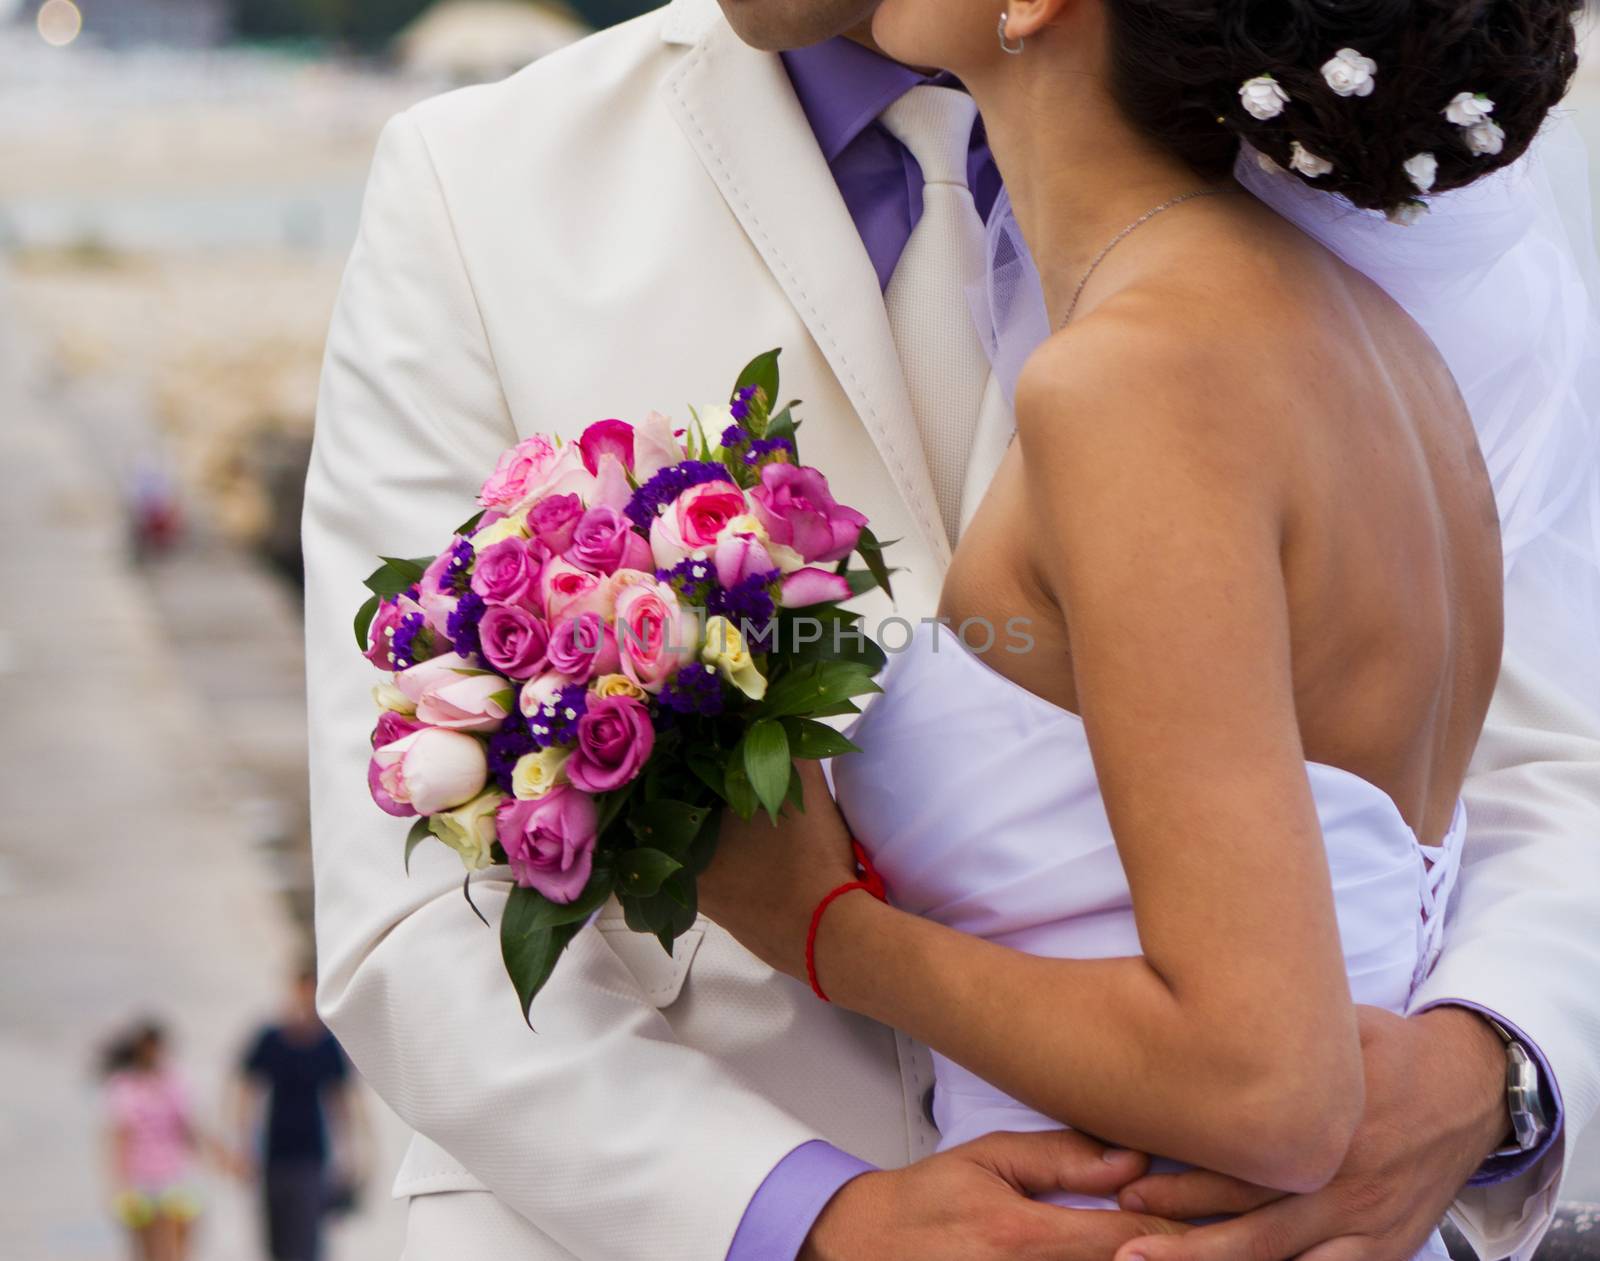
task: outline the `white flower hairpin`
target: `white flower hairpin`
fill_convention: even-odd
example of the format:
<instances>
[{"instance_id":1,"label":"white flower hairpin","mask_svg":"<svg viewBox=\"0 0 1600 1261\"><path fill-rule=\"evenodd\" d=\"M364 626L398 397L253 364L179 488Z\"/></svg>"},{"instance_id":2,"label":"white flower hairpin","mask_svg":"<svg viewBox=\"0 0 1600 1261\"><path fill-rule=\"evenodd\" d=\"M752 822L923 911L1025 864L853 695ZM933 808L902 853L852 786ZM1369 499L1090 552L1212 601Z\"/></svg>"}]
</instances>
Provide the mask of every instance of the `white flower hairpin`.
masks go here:
<instances>
[{"instance_id":1,"label":"white flower hairpin","mask_svg":"<svg viewBox=\"0 0 1600 1261\"><path fill-rule=\"evenodd\" d=\"M1281 115L1291 98L1273 76L1268 74L1255 77L1245 82L1239 89L1239 94L1244 110L1259 121L1269 121Z\"/></svg>"},{"instance_id":2,"label":"white flower hairpin","mask_svg":"<svg viewBox=\"0 0 1600 1261\"><path fill-rule=\"evenodd\" d=\"M1434 154L1425 152L1416 154L1404 164L1404 171L1418 191L1425 194L1431 192L1437 180L1438 162Z\"/></svg>"},{"instance_id":3,"label":"white flower hairpin","mask_svg":"<svg viewBox=\"0 0 1600 1261\"><path fill-rule=\"evenodd\" d=\"M1456 95L1442 112L1448 120L1463 130L1463 137L1469 151L1476 156L1497 156L1504 150L1505 132L1491 117L1496 103L1484 93L1461 92Z\"/></svg>"},{"instance_id":4,"label":"white flower hairpin","mask_svg":"<svg viewBox=\"0 0 1600 1261\"><path fill-rule=\"evenodd\" d=\"M1310 179L1316 179L1332 173L1334 166L1331 162L1311 152L1300 141L1293 141L1291 149L1291 166L1293 170Z\"/></svg>"},{"instance_id":5,"label":"white flower hairpin","mask_svg":"<svg viewBox=\"0 0 1600 1261\"><path fill-rule=\"evenodd\" d=\"M1338 51L1320 70L1328 85L1337 95L1344 97L1366 97L1371 95L1375 88L1375 77L1378 67L1375 61L1353 49L1347 48Z\"/></svg>"},{"instance_id":6,"label":"white flower hairpin","mask_svg":"<svg viewBox=\"0 0 1600 1261\"><path fill-rule=\"evenodd\" d=\"M1415 225L1428 215L1430 211L1429 205L1419 199L1410 199L1390 210L1387 215L1389 222L1401 226L1407 227Z\"/></svg>"}]
</instances>

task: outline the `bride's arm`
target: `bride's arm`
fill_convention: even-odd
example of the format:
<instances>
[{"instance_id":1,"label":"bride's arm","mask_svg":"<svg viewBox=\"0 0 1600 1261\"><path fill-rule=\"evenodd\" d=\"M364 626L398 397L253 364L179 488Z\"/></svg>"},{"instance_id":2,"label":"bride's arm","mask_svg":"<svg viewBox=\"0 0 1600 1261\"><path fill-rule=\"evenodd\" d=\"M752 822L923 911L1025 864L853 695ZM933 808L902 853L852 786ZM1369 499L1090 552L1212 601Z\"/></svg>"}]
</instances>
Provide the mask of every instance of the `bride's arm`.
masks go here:
<instances>
[{"instance_id":1,"label":"bride's arm","mask_svg":"<svg viewBox=\"0 0 1600 1261\"><path fill-rule=\"evenodd\" d=\"M1069 962L1036 958L966 936L854 894L836 902L823 921L815 959L831 999L907 1032L1033 1107L1100 1137L1283 1189L1306 1192L1337 1171L1362 1109L1362 1065L1319 823L1308 785L1292 695L1284 582L1284 490L1274 479L1273 425L1207 412L1205 380L1174 376L1088 395L1036 377L1018 405L1040 575L1067 612L1077 690L1120 853L1129 876L1144 958ZM756 888L746 889L768 926L734 929L793 971L805 930L770 913ZM772 862L786 844L781 829L767 853ZM808 875L799 898L810 898L821 878Z\"/></svg>"}]
</instances>

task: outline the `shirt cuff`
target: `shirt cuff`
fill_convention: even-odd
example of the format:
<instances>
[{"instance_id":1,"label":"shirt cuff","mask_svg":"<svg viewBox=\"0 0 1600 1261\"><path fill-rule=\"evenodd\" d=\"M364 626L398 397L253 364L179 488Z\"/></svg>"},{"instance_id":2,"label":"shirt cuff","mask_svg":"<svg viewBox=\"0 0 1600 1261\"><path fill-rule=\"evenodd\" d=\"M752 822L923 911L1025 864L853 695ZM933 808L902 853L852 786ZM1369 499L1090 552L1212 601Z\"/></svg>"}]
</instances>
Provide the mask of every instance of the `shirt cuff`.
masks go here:
<instances>
[{"instance_id":1,"label":"shirt cuff","mask_svg":"<svg viewBox=\"0 0 1600 1261\"><path fill-rule=\"evenodd\" d=\"M820 1213L847 1182L876 1168L818 1139L795 1148L770 1172L749 1203L726 1256L726 1261L795 1261Z\"/></svg>"},{"instance_id":2,"label":"shirt cuff","mask_svg":"<svg viewBox=\"0 0 1600 1261\"><path fill-rule=\"evenodd\" d=\"M1414 1014L1444 1006L1459 1007L1473 1012L1499 1025L1526 1049L1538 1069L1541 1093L1551 1122L1549 1133L1540 1145L1530 1151L1489 1159L1468 1182L1469 1187L1488 1187L1515 1180L1536 1167L1549 1154L1563 1134L1565 1117L1560 1088L1548 1061L1538 1046L1517 1026L1499 1013L1471 1001L1451 998L1435 1001Z\"/></svg>"}]
</instances>

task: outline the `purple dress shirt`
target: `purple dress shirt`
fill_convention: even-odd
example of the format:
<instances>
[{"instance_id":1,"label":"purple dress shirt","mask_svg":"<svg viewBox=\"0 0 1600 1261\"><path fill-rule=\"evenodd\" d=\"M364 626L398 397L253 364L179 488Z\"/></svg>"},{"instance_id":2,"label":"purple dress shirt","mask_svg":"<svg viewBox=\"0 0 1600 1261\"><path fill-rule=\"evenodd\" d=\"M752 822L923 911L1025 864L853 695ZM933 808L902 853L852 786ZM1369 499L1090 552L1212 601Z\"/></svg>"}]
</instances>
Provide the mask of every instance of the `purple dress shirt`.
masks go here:
<instances>
[{"instance_id":1,"label":"purple dress shirt","mask_svg":"<svg viewBox=\"0 0 1600 1261\"><path fill-rule=\"evenodd\" d=\"M789 77L884 289L922 213L922 175L913 157L878 120L880 113L912 87L922 83L954 84L947 74L931 78L842 37L813 47L782 54ZM725 1261L795 1261L820 1212L845 1184L874 1167L819 1140L797 1147L772 1170L749 1203ZM1512 1023L1465 1000L1454 1003L1495 1019L1526 1046L1538 1063L1554 1125L1549 1139L1532 1153L1490 1161L1471 1181L1474 1186L1495 1184L1520 1176L1546 1155L1562 1132L1564 1116L1559 1090L1545 1056ZM969 182L980 213L986 219L1002 186L980 123L974 131L969 158Z\"/></svg>"}]
</instances>

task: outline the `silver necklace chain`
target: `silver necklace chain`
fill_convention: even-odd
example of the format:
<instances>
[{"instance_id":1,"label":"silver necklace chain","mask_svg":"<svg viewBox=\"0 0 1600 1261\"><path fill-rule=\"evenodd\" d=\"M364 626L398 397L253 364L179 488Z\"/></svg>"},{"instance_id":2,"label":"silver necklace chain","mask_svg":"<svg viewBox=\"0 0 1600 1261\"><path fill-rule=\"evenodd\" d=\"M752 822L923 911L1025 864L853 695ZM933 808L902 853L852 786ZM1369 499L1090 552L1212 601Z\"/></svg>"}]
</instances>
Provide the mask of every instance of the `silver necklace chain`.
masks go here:
<instances>
[{"instance_id":1,"label":"silver necklace chain","mask_svg":"<svg viewBox=\"0 0 1600 1261\"><path fill-rule=\"evenodd\" d=\"M1075 291L1067 312L1056 328L1063 329L1070 322L1077 309L1087 285L1105 260L1122 242L1153 219L1168 211L1197 198L1234 191L1226 187L1200 188L1180 195L1150 209L1118 233L1100 252L1086 270Z\"/></svg>"}]
</instances>

